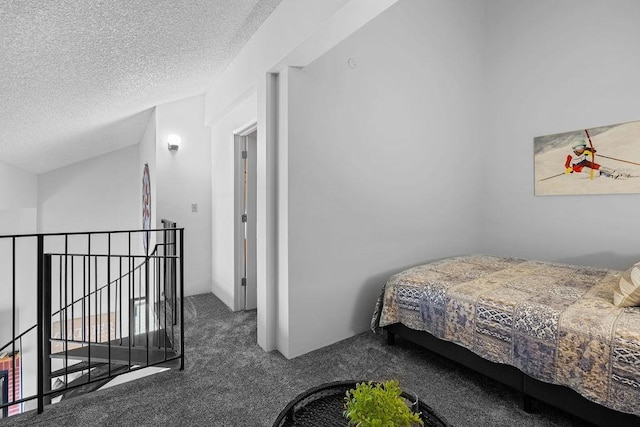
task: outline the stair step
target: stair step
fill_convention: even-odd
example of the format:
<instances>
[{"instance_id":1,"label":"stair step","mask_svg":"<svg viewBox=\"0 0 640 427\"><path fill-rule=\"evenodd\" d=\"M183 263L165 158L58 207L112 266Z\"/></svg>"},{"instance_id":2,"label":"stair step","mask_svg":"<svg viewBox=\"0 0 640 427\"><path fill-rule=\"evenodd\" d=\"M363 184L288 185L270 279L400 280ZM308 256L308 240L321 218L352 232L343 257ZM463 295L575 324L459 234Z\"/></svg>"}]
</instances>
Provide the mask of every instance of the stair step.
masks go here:
<instances>
[{"instance_id":1,"label":"stair step","mask_svg":"<svg viewBox=\"0 0 640 427\"><path fill-rule=\"evenodd\" d=\"M147 346L147 338L148 340L148 346L158 348L172 348L171 340L164 330L159 330L148 333L148 338L146 333L138 334L131 339L128 337L119 338L110 341L112 348L116 346L128 348L131 341L132 347L143 346ZM70 346L76 345L89 344L94 345L98 344L107 346L108 342L96 343L92 341L82 341L74 340L68 342ZM65 343L64 339L51 338L50 341L56 343Z\"/></svg>"},{"instance_id":2,"label":"stair step","mask_svg":"<svg viewBox=\"0 0 640 427\"><path fill-rule=\"evenodd\" d=\"M102 364L102 365L91 370L90 373L82 375L82 376L72 381L68 385L69 387L78 386L70 390L62 390L58 392L52 393L51 397L54 398L62 395L62 400L97 390L112 379L108 377L109 373L109 368L108 364ZM129 370L129 366L125 365L111 365L111 375L113 376L127 372ZM96 380L102 378L101 380L90 383L87 382L90 380Z\"/></svg>"},{"instance_id":3,"label":"stair step","mask_svg":"<svg viewBox=\"0 0 640 427\"><path fill-rule=\"evenodd\" d=\"M165 330L159 329L161 330L150 332L148 335L148 346L162 348L160 347L172 348L172 343ZM135 345L139 346L143 345L147 345L147 334L145 333L134 335L132 342ZM117 343L125 347L128 347L130 341L130 337L125 337L121 339L113 340L112 343Z\"/></svg>"},{"instance_id":4,"label":"stair step","mask_svg":"<svg viewBox=\"0 0 640 427\"><path fill-rule=\"evenodd\" d=\"M106 365L105 363L101 363L93 362L93 360L91 364L85 361L80 361L80 362L68 366L66 369L64 368L51 372L51 377L56 377L74 373Z\"/></svg>"},{"instance_id":5,"label":"stair step","mask_svg":"<svg viewBox=\"0 0 640 427\"><path fill-rule=\"evenodd\" d=\"M112 363L126 365L147 365L147 348L141 347L124 347L112 345L109 352L109 345L100 343L92 343L87 346L70 350L51 354L51 358L80 360L93 363ZM151 364L157 363L169 358L176 356L176 352L170 349L166 349L148 348L148 363Z\"/></svg>"}]
</instances>

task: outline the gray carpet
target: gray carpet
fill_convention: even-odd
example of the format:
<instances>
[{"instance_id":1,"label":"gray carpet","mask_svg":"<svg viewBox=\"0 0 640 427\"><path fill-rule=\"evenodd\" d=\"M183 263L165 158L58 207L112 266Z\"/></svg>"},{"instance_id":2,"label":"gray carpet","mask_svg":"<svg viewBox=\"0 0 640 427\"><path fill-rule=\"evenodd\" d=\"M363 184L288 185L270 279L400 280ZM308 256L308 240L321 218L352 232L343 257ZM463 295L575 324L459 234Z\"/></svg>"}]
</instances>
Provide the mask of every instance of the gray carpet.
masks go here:
<instances>
[{"instance_id":1,"label":"gray carpet","mask_svg":"<svg viewBox=\"0 0 640 427\"><path fill-rule=\"evenodd\" d=\"M211 293L185 298L186 358L184 371L170 371L68 400L46 407L43 414L28 413L0 421L0 426L28 425L101 426L271 426L281 409L296 395L313 386L326 382L351 379L398 379L401 385L417 392L420 397L455 426L582 426L586 425L546 405L536 404L536 414L525 413L521 408L520 396L511 390L400 339L395 346L387 346L383 336L365 333L292 360L287 360L278 353L265 353L256 343L256 312L232 312Z\"/></svg>"}]
</instances>

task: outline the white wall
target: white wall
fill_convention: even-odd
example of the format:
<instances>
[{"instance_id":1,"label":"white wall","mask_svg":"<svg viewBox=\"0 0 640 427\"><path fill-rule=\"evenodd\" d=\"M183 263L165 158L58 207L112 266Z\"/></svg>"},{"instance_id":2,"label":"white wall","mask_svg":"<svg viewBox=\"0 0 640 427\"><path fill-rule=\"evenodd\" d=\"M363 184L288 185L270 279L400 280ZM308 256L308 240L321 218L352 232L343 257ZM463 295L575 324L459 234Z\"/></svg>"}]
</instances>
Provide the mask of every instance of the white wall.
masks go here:
<instances>
[{"instance_id":1,"label":"white wall","mask_svg":"<svg viewBox=\"0 0 640 427\"><path fill-rule=\"evenodd\" d=\"M16 258L16 289L15 294L17 306L16 327L16 333L19 334L34 323L36 318L36 307L32 303L35 290L36 275L33 266L35 242L36 238L22 238L16 240L15 254ZM0 238L0 296L0 346L11 340L12 333L13 277L13 267L12 263L14 254L12 238ZM0 235L31 234L36 233L37 219L37 213L35 208L21 208L0 210Z\"/></svg>"},{"instance_id":2,"label":"white wall","mask_svg":"<svg viewBox=\"0 0 640 427\"><path fill-rule=\"evenodd\" d=\"M284 58L303 41L310 37L319 25L350 0L283 0L256 32L223 74L216 79L206 93L206 105L205 116L208 124L214 124L221 119L240 103L256 93L257 87L257 79L261 78L264 72L275 65Z\"/></svg>"},{"instance_id":3,"label":"white wall","mask_svg":"<svg viewBox=\"0 0 640 427\"><path fill-rule=\"evenodd\" d=\"M482 124L478 113L482 90L482 64L480 52L483 18L482 4L474 1L459 2L426 2L422 0L406 0L398 3L319 59L303 69L289 69L288 164L289 353L284 356L292 357L367 330L372 309L382 286L390 275L406 267L446 256L476 251L480 246L477 216L481 196L472 183L479 172L477 158L481 152L476 131Z\"/></svg>"},{"instance_id":4,"label":"white wall","mask_svg":"<svg viewBox=\"0 0 640 427\"><path fill-rule=\"evenodd\" d=\"M0 162L0 210L6 210L22 208L35 208L37 205L37 176L33 174L12 166Z\"/></svg>"},{"instance_id":5,"label":"white wall","mask_svg":"<svg viewBox=\"0 0 640 427\"><path fill-rule=\"evenodd\" d=\"M161 219L168 219L176 222L179 227L184 227L185 282L185 294L189 295L211 292L211 141L210 129L204 126L204 95L156 106L156 177L157 187L156 196L157 202L154 220L159 227ZM167 137L171 134L176 134L182 137L182 144L177 152L170 152L167 147ZM192 204L197 204L197 212L192 212Z\"/></svg>"},{"instance_id":6,"label":"white wall","mask_svg":"<svg viewBox=\"0 0 640 427\"><path fill-rule=\"evenodd\" d=\"M266 107L274 103L271 73L276 73L288 66L303 66L318 57L398 0L334 0L328 1L306 0L284 0L263 24L224 73L216 79L206 94L206 122L214 128L220 123L220 129L226 126L225 132L238 129L223 123L227 120L236 121L244 125L258 121L257 164L258 183L257 206L258 340L259 345L269 351L276 348L278 317L286 317L285 309L277 306L276 300L279 284L278 273L275 192L275 179L277 167L275 160L275 149L277 132L272 124L274 109ZM212 178L218 187L214 188L213 203L220 212L214 212L214 227L212 231L213 247L221 253L233 253L233 240L218 225L225 226L233 215L222 207L232 190L233 180L225 181L228 169L218 169L219 161L215 160ZM214 282L214 290L223 289L220 297L232 307L233 298L225 295L228 289L233 289L232 274L217 276ZM221 144L230 144L232 135L224 134L218 140L214 129L212 145L215 154ZM257 95L257 108L248 108L244 103ZM257 110L257 116L250 112ZM228 148L219 148L224 152Z\"/></svg>"},{"instance_id":7,"label":"white wall","mask_svg":"<svg viewBox=\"0 0 640 427\"><path fill-rule=\"evenodd\" d=\"M139 146L132 146L120 150L39 175L38 220L38 231L42 233L111 231L141 229L139 209L141 202L142 172L139 168ZM91 243L91 253L128 254L128 234L115 234L110 238L105 234L92 235L90 240L85 235L70 236L65 244L64 237L50 237L46 239L44 251L49 252L61 252L65 250L65 245L69 253L84 253L87 249L87 245ZM108 277L105 264L100 270L98 283L106 283ZM113 261L111 277L117 277L119 266ZM78 293L82 288L82 279L74 282ZM141 246L132 246L133 252L142 253ZM139 236L133 235L134 243ZM54 288L54 299L58 296ZM29 262L34 263L33 257Z\"/></svg>"},{"instance_id":8,"label":"white wall","mask_svg":"<svg viewBox=\"0 0 640 427\"><path fill-rule=\"evenodd\" d=\"M38 176L38 231L43 233L52 232L63 232L140 229L140 222L137 214L140 201L142 171L138 171L139 161L139 146L133 146L42 174Z\"/></svg>"},{"instance_id":9,"label":"white wall","mask_svg":"<svg viewBox=\"0 0 640 427\"><path fill-rule=\"evenodd\" d=\"M140 230L143 226L142 182L145 163L149 168L149 173L151 188L151 227L156 229L157 199L157 183L156 150L156 109L154 108L150 115L147 126L138 146L139 148L139 162L138 166L139 176L139 190L140 188L139 198L140 198L137 209L138 221L136 228ZM149 246L152 247L156 244L156 235L152 234L149 238ZM143 247L144 242L140 239L139 246Z\"/></svg>"},{"instance_id":10,"label":"white wall","mask_svg":"<svg viewBox=\"0 0 640 427\"><path fill-rule=\"evenodd\" d=\"M16 239L15 248L16 259L15 280L16 288L13 294L13 272L12 257L14 253L12 239L0 239L0 347L11 341L13 334L13 299L15 295L16 311L15 327L17 336L34 324L37 318L36 307L33 303L36 292L36 273L30 260L35 255L35 238ZM36 175L11 166L0 163L0 235L29 234L37 232L37 212L38 180ZM21 359L23 365L35 366L36 352L32 350L35 348L35 333L32 333L23 340ZM25 395L35 392L35 370L31 373L25 372L22 379L23 391ZM11 347L3 351L12 351Z\"/></svg>"},{"instance_id":11,"label":"white wall","mask_svg":"<svg viewBox=\"0 0 640 427\"><path fill-rule=\"evenodd\" d=\"M388 11L399 21L369 33L348 38L351 33L395 2L357 0L327 4L327 10L317 11L316 21L298 9L298 2L284 0L232 65L207 91L207 120L215 126L240 104L242 110L252 110L242 103L257 91L259 183L258 183L258 341L267 350L289 345L289 337L275 337L282 332L288 334L292 326L291 355L333 340L360 328L357 326L365 316L356 309L353 319L336 335L321 335L317 340L304 332L308 325L293 313L297 286L306 293L319 288L316 277L327 277L305 252L312 241L295 235L308 222L331 219L337 212L366 220L343 230L354 241L380 217L392 216L393 222L383 222L382 228L396 231L407 227L403 242L412 248L404 252L403 243L390 243L398 251L397 265L368 270L370 277L381 279L392 270L417 262L414 245L425 251L425 257L479 251L621 268L640 258L640 251L630 230L640 201L635 195L609 196L533 197L533 149L534 136L639 119L635 100L639 89L634 85L640 58L633 53L640 36L636 26L639 4L633 0L510 2L505 0L443 2L402 0ZM418 169L414 176L425 181L423 189L407 199L414 209L424 194L433 198L423 214L438 225L431 229L413 217L405 223L394 218L395 212L384 212L389 201L381 202L372 219L370 211L358 204L351 210L341 205L357 196L366 202L376 197L376 192L358 188L347 198L347 193L322 194L331 208L323 211L323 205L304 187L323 188L321 173L307 177L298 184L296 168L304 164L300 159L313 158L330 169L329 177L359 183L377 182L389 193L397 183L374 174L397 150L416 150L430 160L420 163L409 153L400 162ZM264 75L290 66L303 66L282 73L290 114L280 135L273 131L272 89ZM231 238L218 239L224 222L214 216L212 235L216 251L232 253ZM219 180L214 166L214 205L230 197L231 179L227 184ZM351 266L366 263L365 257L350 260L329 259L327 270L335 267L349 274ZM374 145L387 155L351 143L386 136L392 147ZM446 145L428 151L416 141L401 138L403 129L413 130L419 139ZM336 169L347 156L357 157L359 172ZM231 136L213 133L214 154L219 144L229 144ZM230 271L213 290L232 288ZM363 240L373 260L382 246ZM309 63L347 37L342 46L309 66ZM367 278L346 275L357 289ZM286 213L274 207L275 200L288 200ZM328 236L309 231L326 249ZM398 173L404 169L394 161L383 169ZM413 231L433 233L427 245ZM276 155L289 159L290 169L274 161ZM342 132L336 137L326 129L338 124ZM348 71L345 65L350 56L358 68ZM318 145L333 146L337 151L316 151ZM280 178L289 176L283 188L272 184ZM284 155L275 148L285 143L290 150ZM404 91L387 84L405 82ZM285 219L289 236L278 228ZM416 8L410 17L398 11ZM341 114L352 126L339 123ZM274 294L283 298L279 302L269 300ZM285 325L285 332L268 325ZM389 124L390 117L405 128ZM220 179L231 171L221 168ZM364 11L357 25L353 17ZM362 167L363 157L373 167ZM306 267L310 278L301 278ZM287 188L286 198L277 191ZM372 95L370 104L362 93Z\"/></svg>"},{"instance_id":12,"label":"white wall","mask_svg":"<svg viewBox=\"0 0 640 427\"><path fill-rule=\"evenodd\" d=\"M637 50L640 43L640 2L633 0L614 0L605 2L598 0L529 1L488 0L487 8L485 60L486 66L486 128L482 145L486 148L484 162L485 189L483 199L485 248L487 252L623 269L640 259L637 220L640 209L640 195L607 195L535 197L533 177L533 137L630 121L640 120L638 74L640 59Z\"/></svg>"},{"instance_id":13,"label":"white wall","mask_svg":"<svg viewBox=\"0 0 640 427\"><path fill-rule=\"evenodd\" d=\"M11 166L0 163L0 235L28 234L37 232L36 208L37 204L37 176L33 174ZM12 302L13 298L12 255L13 251L11 239L0 239L0 303L0 347L9 341L12 334ZM35 309L26 306L17 314L17 333L23 332L21 328L35 318ZM32 300L33 289L28 289L24 286L16 286L16 298L18 302ZM26 249L25 245L16 242L16 253L23 253ZM23 266L19 259L16 267L19 271Z\"/></svg>"},{"instance_id":14,"label":"white wall","mask_svg":"<svg viewBox=\"0 0 640 427\"><path fill-rule=\"evenodd\" d=\"M139 210L141 204L142 170L139 170L139 146L133 146L39 175L38 231L42 233L111 231L141 229ZM66 249L71 253L85 253L88 244L91 244L91 253L127 254L129 249L128 234L115 234L110 237L105 234L96 234L89 238L83 235L69 236L66 243L64 237L48 237L45 241L45 251L61 253ZM109 277L106 268L106 260L102 259L96 273L98 283L106 283ZM140 235L133 235L133 252L142 253L140 242ZM82 292L83 281L76 272L75 290L78 294ZM111 277L118 277L120 265L114 261L111 264ZM53 289L53 300L58 300L58 289ZM24 262L34 263L35 257Z\"/></svg>"},{"instance_id":15,"label":"white wall","mask_svg":"<svg viewBox=\"0 0 640 427\"><path fill-rule=\"evenodd\" d=\"M24 208L6 209L0 210L0 235L28 234L36 232L37 222L37 211L35 207L31 208Z\"/></svg>"}]
</instances>

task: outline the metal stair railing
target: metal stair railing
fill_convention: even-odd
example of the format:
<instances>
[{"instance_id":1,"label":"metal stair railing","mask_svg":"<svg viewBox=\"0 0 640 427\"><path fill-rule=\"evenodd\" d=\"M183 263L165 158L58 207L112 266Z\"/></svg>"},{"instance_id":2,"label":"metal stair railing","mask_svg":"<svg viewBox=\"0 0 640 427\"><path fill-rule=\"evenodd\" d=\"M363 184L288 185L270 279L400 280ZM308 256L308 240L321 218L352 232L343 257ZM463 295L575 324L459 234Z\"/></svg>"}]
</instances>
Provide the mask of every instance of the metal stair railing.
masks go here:
<instances>
[{"instance_id":1,"label":"metal stair railing","mask_svg":"<svg viewBox=\"0 0 640 427\"><path fill-rule=\"evenodd\" d=\"M11 295L11 340L0 349L0 359L4 355L12 359L14 381L10 382L9 401L0 403L0 418L9 408L32 409L35 401L39 413L55 397L61 397L96 388L118 375L151 366L172 364L184 369L184 303L184 230L171 221L163 220L161 229L35 234L0 236L0 294ZM30 322L31 326L18 336L15 332ZM1 262L9 258L11 266L7 269ZM38 309L33 313L33 295ZM0 329L0 338L8 331ZM152 241L155 249L148 251ZM32 288L24 291L26 283ZM34 260L38 269L33 271ZM20 366L16 367L16 360L20 360Z\"/></svg>"},{"instance_id":2,"label":"metal stair railing","mask_svg":"<svg viewBox=\"0 0 640 427\"><path fill-rule=\"evenodd\" d=\"M5 385L7 391L3 396L6 401L0 400L0 418L19 413L21 412L21 404L28 399L15 398L22 395L17 390L16 384L20 383L19 375L21 363L19 355L23 353L23 338L30 334L35 336L36 324L24 331L11 341L0 347L0 355L6 355L10 360L11 371L8 373L7 378L9 383ZM7 354L6 349L11 349Z\"/></svg>"}]
</instances>

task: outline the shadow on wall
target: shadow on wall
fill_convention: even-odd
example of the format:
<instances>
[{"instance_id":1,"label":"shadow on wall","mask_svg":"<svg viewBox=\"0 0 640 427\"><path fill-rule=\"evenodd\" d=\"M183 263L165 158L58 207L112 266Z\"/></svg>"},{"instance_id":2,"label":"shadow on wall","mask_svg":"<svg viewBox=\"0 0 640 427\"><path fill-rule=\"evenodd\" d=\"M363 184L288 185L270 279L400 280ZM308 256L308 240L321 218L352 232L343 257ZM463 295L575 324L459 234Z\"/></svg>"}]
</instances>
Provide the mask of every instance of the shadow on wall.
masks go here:
<instances>
[{"instance_id":1,"label":"shadow on wall","mask_svg":"<svg viewBox=\"0 0 640 427\"><path fill-rule=\"evenodd\" d=\"M626 270L636 263L640 262L640 254L636 255L621 255L610 252L599 252L601 253L587 254L573 257L569 257L558 259L558 262L577 265L581 265L618 270Z\"/></svg>"},{"instance_id":2,"label":"shadow on wall","mask_svg":"<svg viewBox=\"0 0 640 427\"><path fill-rule=\"evenodd\" d=\"M352 330L357 331L361 331L364 322L370 322L372 315L373 315L376 302L386 282L396 271L388 271L390 272L380 273L365 280L364 284L361 288L357 300L357 305L352 312L351 325ZM370 332L369 327L369 323L367 323L367 328L366 332Z\"/></svg>"},{"instance_id":3,"label":"shadow on wall","mask_svg":"<svg viewBox=\"0 0 640 427\"><path fill-rule=\"evenodd\" d=\"M423 260L409 264L401 265L394 269L379 273L366 279L361 287L357 300L357 306L354 308L350 327L355 331L362 331L362 325L366 318L367 330L374 312L376 302L382 291L385 285L392 275L399 273L413 267L451 257L463 255L465 253L454 253L448 255L425 257Z\"/></svg>"},{"instance_id":4,"label":"shadow on wall","mask_svg":"<svg viewBox=\"0 0 640 427\"><path fill-rule=\"evenodd\" d=\"M416 265L414 264L379 273L366 279L361 287L357 300L357 305L352 312L351 325L352 330L361 332L365 320L367 327L366 331L370 331L369 327L374 311L376 302L389 278L393 275Z\"/></svg>"}]
</instances>

